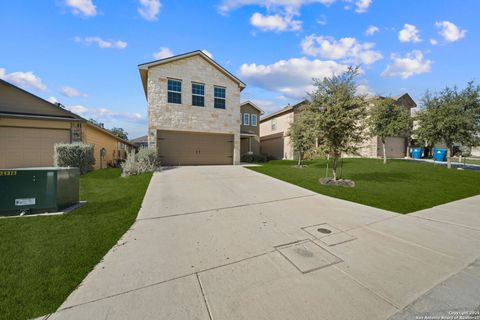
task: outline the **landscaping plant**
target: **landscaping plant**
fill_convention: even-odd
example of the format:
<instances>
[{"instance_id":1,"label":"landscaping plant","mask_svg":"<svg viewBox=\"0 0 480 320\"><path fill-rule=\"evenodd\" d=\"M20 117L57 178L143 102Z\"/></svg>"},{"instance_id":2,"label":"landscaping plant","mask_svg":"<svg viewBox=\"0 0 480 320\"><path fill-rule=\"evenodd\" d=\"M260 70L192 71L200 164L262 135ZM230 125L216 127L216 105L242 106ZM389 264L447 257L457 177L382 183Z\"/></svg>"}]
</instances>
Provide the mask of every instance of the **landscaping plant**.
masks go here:
<instances>
[{"instance_id":1,"label":"landscaping plant","mask_svg":"<svg viewBox=\"0 0 480 320\"><path fill-rule=\"evenodd\" d=\"M338 160L343 153L350 154L358 154L359 145L364 141L364 127L367 103L365 96L356 94L356 86L355 78L359 73L359 68L350 67L347 72L337 76L326 77L322 80L314 79L315 91L310 94L311 98L311 103L309 109L311 112L312 122L318 138L318 143L320 151L330 155L333 161L332 167L333 173L333 180L337 180L337 166Z\"/></svg>"},{"instance_id":2,"label":"landscaping plant","mask_svg":"<svg viewBox=\"0 0 480 320\"><path fill-rule=\"evenodd\" d=\"M89 144L77 143L68 144L66 143L59 143L54 145L54 165L58 167L78 167L81 175L87 172L92 170L95 163L94 152L94 146Z\"/></svg>"},{"instance_id":3,"label":"landscaping plant","mask_svg":"<svg viewBox=\"0 0 480 320\"><path fill-rule=\"evenodd\" d=\"M454 143L460 143L466 146L475 146L478 142L478 137L480 133L480 86L476 86L473 82L469 82L466 88L462 90L447 87L438 93L434 94L427 92L422 100L422 110L416 114L417 127L415 133L419 140L425 141L426 144L431 145L441 142L445 143L447 147L447 167L451 169L451 160L452 150Z\"/></svg>"},{"instance_id":4,"label":"landscaping plant","mask_svg":"<svg viewBox=\"0 0 480 320\"><path fill-rule=\"evenodd\" d=\"M152 172L157 171L160 167L160 161L156 150L151 148L142 148L137 153L133 150L127 154L127 159L122 165L122 176L128 176L135 175L148 172Z\"/></svg>"},{"instance_id":5,"label":"landscaping plant","mask_svg":"<svg viewBox=\"0 0 480 320\"><path fill-rule=\"evenodd\" d=\"M298 155L298 162L297 166L300 167L302 166L302 161L306 152L310 150L315 147L316 133L314 129L315 114L307 110L295 116L295 119L290 126L289 133L290 138L294 149Z\"/></svg>"},{"instance_id":6,"label":"landscaping plant","mask_svg":"<svg viewBox=\"0 0 480 320\"><path fill-rule=\"evenodd\" d=\"M367 121L370 133L373 136L378 136L382 143L383 159L384 164L387 164L386 148L385 146L387 137L391 137L405 134L409 135L413 125L410 115L410 109L396 103L396 101L390 98L378 98L373 102L373 106L369 107L369 116Z\"/></svg>"}]
</instances>

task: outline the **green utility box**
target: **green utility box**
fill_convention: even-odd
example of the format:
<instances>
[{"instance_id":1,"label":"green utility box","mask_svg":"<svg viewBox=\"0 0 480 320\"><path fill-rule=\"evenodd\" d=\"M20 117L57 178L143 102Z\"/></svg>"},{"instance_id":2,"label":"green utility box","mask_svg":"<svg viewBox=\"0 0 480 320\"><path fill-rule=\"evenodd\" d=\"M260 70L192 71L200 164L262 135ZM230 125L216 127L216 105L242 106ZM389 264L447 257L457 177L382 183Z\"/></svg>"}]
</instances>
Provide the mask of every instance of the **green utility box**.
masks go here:
<instances>
[{"instance_id":1,"label":"green utility box","mask_svg":"<svg viewBox=\"0 0 480 320\"><path fill-rule=\"evenodd\" d=\"M44 168L28 168L6 169L0 169L0 216L12 215L57 212L79 202L79 168L46 167Z\"/></svg>"}]
</instances>

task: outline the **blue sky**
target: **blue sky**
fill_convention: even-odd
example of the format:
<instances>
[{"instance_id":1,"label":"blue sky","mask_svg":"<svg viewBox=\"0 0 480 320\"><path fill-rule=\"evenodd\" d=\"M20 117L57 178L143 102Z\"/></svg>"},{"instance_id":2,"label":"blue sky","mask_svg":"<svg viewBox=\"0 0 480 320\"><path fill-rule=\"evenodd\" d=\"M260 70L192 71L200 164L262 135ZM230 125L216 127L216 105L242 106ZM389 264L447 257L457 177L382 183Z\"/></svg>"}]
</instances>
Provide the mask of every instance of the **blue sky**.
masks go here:
<instances>
[{"instance_id":1,"label":"blue sky","mask_svg":"<svg viewBox=\"0 0 480 320\"><path fill-rule=\"evenodd\" d=\"M470 80L480 81L480 30L480 0L453 1L441 0L232 0L203 1L157 0L19 0L2 3L0 11L0 77L47 99L58 101L82 116L104 122L107 129L114 126L126 128L131 139L146 133L146 104L137 65L154 59L199 49L208 51L214 59L245 82L248 86L242 93L242 100L252 100L268 113L305 97L305 92L311 90L311 79L340 73L352 64L361 64L362 72L359 81L359 92L392 96L408 91L417 102L427 89L437 90L447 85L463 86Z\"/></svg>"}]
</instances>

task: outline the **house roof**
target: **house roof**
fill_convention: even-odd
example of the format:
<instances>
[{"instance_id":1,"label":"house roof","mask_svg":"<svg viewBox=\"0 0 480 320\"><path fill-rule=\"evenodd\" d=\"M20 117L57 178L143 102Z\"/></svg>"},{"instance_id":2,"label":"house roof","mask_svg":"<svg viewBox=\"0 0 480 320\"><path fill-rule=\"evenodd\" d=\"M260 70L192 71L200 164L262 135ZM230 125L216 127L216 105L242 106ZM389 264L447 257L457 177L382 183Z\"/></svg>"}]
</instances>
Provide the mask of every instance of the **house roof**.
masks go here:
<instances>
[{"instance_id":1,"label":"house roof","mask_svg":"<svg viewBox=\"0 0 480 320\"><path fill-rule=\"evenodd\" d=\"M147 143L148 141L148 136L146 135L133 139L131 139L130 142L135 143Z\"/></svg>"},{"instance_id":2,"label":"house roof","mask_svg":"<svg viewBox=\"0 0 480 320\"><path fill-rule=\"evenodd\" d=\"M14 90L12 91L3 92L3 99L0 100L0 112L3 116L29 118L47 118L51 120L76 121L84 122L86 120L74 113L60 106L60 104L52 103L15 85L4 80L0 79L0 85L3 85ZM7 100L7 105L2 105L4 99ZM20 93L20 95L14 95L14 91ZM36 104L32 106L32 101L36 101Z\"/></svg>"},{"instance_id":3,"label":"house roof","mask_svg":"<svg viewBox=\"0 0 480 320\"><path fill-rule=\"evenodd\" d=\"M219 70L234 81L237 82L240 87L240 90L243 90L247 85L215 61L200 50L194 51L169 57L145 63L138 65L139 70L146 98L147 96L148 69L159 65L164 64L183 59L195 56L200 56Z\"/></svg>"},{"instance_id":4,"label":"house roof","mask_svg":"<svg viewBox=\"0 0 480 320\"><path fill-rule=\"evenodd\" d=\"M285 107L262 118L260 121L261 122L268 120L277 116L278 116L291 112L297 107L309 101L306 99L303 100L293 105L288 105Z\"/></svg>"},{"instance_id":5,"label":"house roof","mask_svg":"<svg viewBox=\"0 0 480 320\"><path fill-rule=\"evenodd\" d=\"M242 102L240 106L246 105L248 104L250 105L259 111L261 115L264 114L264 111L255 104L249 100Z\"/></svg>"}]
</instances>

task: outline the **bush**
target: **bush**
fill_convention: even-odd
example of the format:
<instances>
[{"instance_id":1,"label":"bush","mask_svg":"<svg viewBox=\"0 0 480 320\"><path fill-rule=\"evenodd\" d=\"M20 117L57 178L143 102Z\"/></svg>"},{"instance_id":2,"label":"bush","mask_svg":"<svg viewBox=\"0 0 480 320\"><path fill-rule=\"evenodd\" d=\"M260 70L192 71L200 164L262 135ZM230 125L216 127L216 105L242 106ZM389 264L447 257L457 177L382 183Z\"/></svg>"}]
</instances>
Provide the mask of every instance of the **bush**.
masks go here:
<instances>
[{"instance_id":1,"label":"bush","mask_svg":"<svg viewBox=\"0 0 480 320\"><path fill-rule=\"evenodd\" d=\"M77 143L70 144L64 143L59 143L54 145L54 165L58 167L78 167L81 175L89 171L93 170L93 165L95 164L94 151L94 146L89 144Z\"/></svg>"},{"instance_id":2,"label":"bush","mask_svg":"<svg viewBox=\"0 0 480 320\"><path fill-rule=\"evenodd\" d=\"M130 153L128 153L126 161L122 165L122 176L126 176L135 175L147 172L152 172L157 171L160 167L160 162L157 153L155 149L145 148L141 148L137 154L133 149Z\"/></svg>"},{"instance_id":3,"label":"bush","mask_svg":"<svg viewBox=\"0 0 480 320\"><path fill-rule=\"evenodd\" d=\"M261 154L245 154L241 156L241 162L250 163L258 163L267 162L268 160L267 155Z\"/></svg>"}]
</instances>

